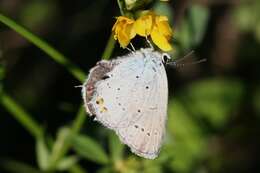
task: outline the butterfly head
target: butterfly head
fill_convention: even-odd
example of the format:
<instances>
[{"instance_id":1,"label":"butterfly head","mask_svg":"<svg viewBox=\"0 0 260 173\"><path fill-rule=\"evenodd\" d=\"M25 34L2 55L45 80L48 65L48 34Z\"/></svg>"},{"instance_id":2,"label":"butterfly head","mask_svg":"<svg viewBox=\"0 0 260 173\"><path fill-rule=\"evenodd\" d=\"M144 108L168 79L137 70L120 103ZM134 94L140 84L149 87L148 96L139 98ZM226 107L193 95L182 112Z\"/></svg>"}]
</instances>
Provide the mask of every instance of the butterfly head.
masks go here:
<instances>
[{"instance_id":1,"label":"butterfly head","mask_svg":"<svg viewBox=\"0 0 260 173\"><path fill-rule=\"evenodd\" d=\"M163 63L166 64L167 64L167 61L168 63L171 59L171 56L170 55L166 53L162 53L161 58Z\"/></svg>"}]
</instances>

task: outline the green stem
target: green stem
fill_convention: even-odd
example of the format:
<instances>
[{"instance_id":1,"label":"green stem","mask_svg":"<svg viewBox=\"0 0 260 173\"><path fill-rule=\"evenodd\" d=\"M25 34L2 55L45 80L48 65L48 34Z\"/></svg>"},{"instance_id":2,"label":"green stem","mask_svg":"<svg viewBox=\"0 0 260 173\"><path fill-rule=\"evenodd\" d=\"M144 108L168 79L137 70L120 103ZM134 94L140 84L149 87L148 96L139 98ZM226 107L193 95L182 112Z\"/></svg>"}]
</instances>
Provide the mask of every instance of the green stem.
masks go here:
<instances>
[{"instance_id":1,"label":"green stem","mask_svg":"<svg viewBox=\"0 0 260 173\"><path fill-rule=\"evenodd\" d=\"M111 34L108 41L105 49L103 54L102 55L102 59L108 60L112 54L113 50L114 50L115 44L114 34L112 32ZM117 0L117 3L120 10L121 15L125 16L123 15L125 15L124 9L123 5L124 7L124 2L121 0Z\"/></svg>"},{"instance_id":2,"label":"green stem","mask_svg":"<svg viewBox=\"0 0 260 173\"><path fill-rule=\"evenodd\" d=\"M123 5L124 6L123 2L124 3L122 0L117 0L117 3L119 7L121 15L122 15L124 16L125 14Z\"/></svg>"},{"instance_id":3,"label":"green stem","mask_svg":"<svg viewBox=\"0 0 260 173\"><path fill-rule=\"evenodd\" d=\"M82 106L81 106L78 111L76 118L73 122L72 125L72 132L74 133L78 133L82 127L86 118L85 108Z\"/></svg>"},{"instance_id":4,"label":"green stem","mask_svg":"<svg viewBox=\"0 0 260 173\"><path fill-rule=\"evenodd\" d=\"M13 115L16 120L25 127L30 134L35 137L39 137L43 135L43 130L39 124L38 125L29 113L28 113L19 105L9 96L3 92L1 94L1 99L0 99L3 106L9 111L11 115Z\"/></svg>"},{"instance_id":5,"label":"green stem","mask_svg":"<svg viewBox=\"0 0 260 173\"><path fill-rule=\"evenodd\" d=\"M1 22L9 27L18 33L32 43L42 50L47 54L55 61L60 64L66 67L71 74L80 81L83 82L86 76L84 72L82 71L76 66L67 58L55 49L48 44L48 43L41 39L37 36L33 34L23 27L21 26L11 19L7 17L2 14L0 14L0 22Z\"/></svg>"},{"instance_id":6,"label":"green stem","mask_svg":"<svg viewBox=\"0 0 260 173\"><path fill-rule=\"evenodd\" d=\"M115 46L115 42L113 33L111 33L111 34L108 41L105 49L103 54L102 55L102 59L107 60L109 59L112 53Z\"/></svg>"}]
</instances>

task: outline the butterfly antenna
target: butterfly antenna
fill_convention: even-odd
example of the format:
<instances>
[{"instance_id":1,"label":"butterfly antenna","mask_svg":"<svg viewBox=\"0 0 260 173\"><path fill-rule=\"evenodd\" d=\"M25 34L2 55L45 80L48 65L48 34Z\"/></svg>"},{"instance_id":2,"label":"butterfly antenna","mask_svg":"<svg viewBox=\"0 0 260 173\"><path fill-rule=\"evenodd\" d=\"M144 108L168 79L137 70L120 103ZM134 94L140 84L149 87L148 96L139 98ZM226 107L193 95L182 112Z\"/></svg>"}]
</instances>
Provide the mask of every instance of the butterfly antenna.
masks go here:
<instances>
[{"instance_id":1,"label":"butterfly antenna","mask_svg":"<svg viewBox=\"0 0 260 173\"><path fill-rule=\"evenodd\" d=\"M188 63L179 63L190 57L194 54L194 51L193 50L191 51L182 58L178 59L173 61L167 62L167 65L169 65L176 68L183 67L185 66L198 64L204 62L208 60L206 58L202 59L199 60L194 62Z\"/></svg>"},{"instance_id":2,"label":"butterfly antenna","mask_svg":"<svg viewBox=\"0 0 260 173\"><path fill-rule=\"evenodd\" d=\"M174 61L177 63L183 61L188 58L191 57L192 57L193 53L194 55L194 50L191 51L183 57Z\"/></svg>"},{"instance_id":3,"label":"butterfly antenna","mask_svg":"<svg viewBox=\"0 0 260 173\"><path fill-rule=\"evenodd\" d=\"M175 62L172 62L174 63L170 65L172 65L176 68L187 66L192 65L198 64L204 62L208 61L207 60L206 58L202 59L201 59L197 61L189 63L185 63L179 64Z\"/></svg>"}]
</instances>

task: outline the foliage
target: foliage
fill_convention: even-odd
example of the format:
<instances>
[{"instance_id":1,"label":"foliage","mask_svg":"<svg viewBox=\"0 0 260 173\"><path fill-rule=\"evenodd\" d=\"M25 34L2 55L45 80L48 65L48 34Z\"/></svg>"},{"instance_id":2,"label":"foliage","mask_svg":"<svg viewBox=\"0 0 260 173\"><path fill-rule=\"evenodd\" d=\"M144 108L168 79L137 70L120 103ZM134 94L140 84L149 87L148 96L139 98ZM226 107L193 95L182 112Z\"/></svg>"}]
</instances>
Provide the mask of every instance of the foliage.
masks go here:
<instances>
[{"instance_id":1,"label":"foliage","mask_svg":"<svg viewBox=\"0 0 260 173\"><path fill-rule=\"evenodd\" d=\"M222 4L227 9L231 8L229 17L234 24L241 42L234 50L237 54L229 67L227 61L220 58L216 60L211 57L218 51L213 46L220 47L224 43L217 39L224 33L217 30L214 37L211 32L221 22L214 24L214 13L224 16L220 9L217 13L207 4L203 4L196 2L187 4L183 1L177 1L178 7L186 9L185 13L179 13L174 1L164 2L157 0L117 0L117 4L112 4L117 11L117 16L126 16L130 18L139 17L142 12L152 9L158 14L167 16L170 24L174 24L178 16L182 20L173 29L172 50L170 54L174 56L181 56L185 52L195 49L200 56L208 56L209 63L190 66L178 69L177 78L185 78L179 82L175 82L169 69L170 94L168 108L167 132L161 153L156 160L147 160L133 155L125 145L121 144L117 136L111 131L90 120L81 104L79 94L76 101L72 99L56 98L58 103L55 108L64 105L66 110L51 111L54 107L48 105L56 97L54 87L52 92L45 95L49 100L43 99L41 95L35 92L36 97L40 97L47 106L44 112L36 102L32 107L26 106L26 99L25 89L19 85L15 88L10 86L12 76L22 77L18 72L19 68L10 68L13 62L11 53L14 49L15 54L24 58L18 49L12 48L6 52L1 43L8 42L7 38L13 39L19 43L19 39L8 37L1 33L14 31L29 42L29 48L24 48L25 43L22 43L21 51L26 55L27 49L33 49L31 45L42 50L46 55L39 56L59 65L72 76L64 78L59 76L53 80L61 81L56 89L67 90L62 94L72 92L74 86L84 81L87 75L81 68L80 61L88 64L89 69L98 59L90 58L100 56L104 59L108 59L121 50L113 38L113 33L109 36L104 30L110 31L114 22L113 15L106 17L96 11L97 7L108 10L110 4L100 0L89 4L89 9L78 8L77 13L71 9L73 15L73 19L59 11L67 8L60 5L58 1L30 1L19 5L22 10L17 15L15 20L7 16L11 15L8 10L0 9L0 35L7 40L0 41L0 92L1 116L11 116L23 128L30 134L35 142L35 155L29 151L24 151L31 161L4 156L1 167L9 172L25 172L32 173L64 171L74 173L94 172L103 173L110 173L114 172L129 173L147 172L151 173L174 172L246 172L259 169L254 156L260 142L254 135L258 135L260 116L260 90L258 68L255 64L259 64L259 58L253 53L247 57L239 56L251 51L259 52L260 25L258 20L260 5L259 1L253 1L249 3L242 1L237 4ZM51 32L47 25L58 26L63 19L67 25L58 31L69 33L66 37L67 42L63 41L59 47L63 53L55 49L51 44L57 45L54 40L62 40L60 33ZM44 82L48 82L44 76L50 79L55 75L50 66L44 66L42 73L36 73ZM47 126L53 122L38 117L50 116L54 121L57 116L62 115L62 122L53 129ZM96 34L95 30L100 30L108 39L107 43L103 42L103 37L96 42L100 34ZM104 50L102 55L95 55L95 45L101 45ZM63 55L68 53L68 46L75 48L70 58ZM24 100L19 100L15 89L20 89ZM29 53L36 62L39 55L33 51ZM134 38L133 43L140 47L140 38ZM33 75L33 65L25 68ZM30 92L34 92L30 84L24 85ZM240 63L241 59L252 66L248 67ZM242 45L243 39L251 42L246 46ZM7 141L14 137L3 137L3 141ZM89 43L81 42L84 36ZM72 86L69 91L65 86L69 84ZM76 53L82 47L84 53ZM88 35L84 35L84 30L88 30ZM42 31L43 35L33 34ZM103 20L105 24L96 24ZM111 19L107 24L105 19ZM84 60L78 60L79 55ZM16 75L10 75L13 70ZM188 69L189 76L184 69ZM244 164L239 165L242 159ZM12 134L13 130L7 129ZM37 69L41 67L38 63ZM171 92L173 87L175 92ZM19 143L15 146L19 148ZM74 43L78 43L75 47ZM99 53L103 51L99 49Z\"/></svg>"}]
</instances>

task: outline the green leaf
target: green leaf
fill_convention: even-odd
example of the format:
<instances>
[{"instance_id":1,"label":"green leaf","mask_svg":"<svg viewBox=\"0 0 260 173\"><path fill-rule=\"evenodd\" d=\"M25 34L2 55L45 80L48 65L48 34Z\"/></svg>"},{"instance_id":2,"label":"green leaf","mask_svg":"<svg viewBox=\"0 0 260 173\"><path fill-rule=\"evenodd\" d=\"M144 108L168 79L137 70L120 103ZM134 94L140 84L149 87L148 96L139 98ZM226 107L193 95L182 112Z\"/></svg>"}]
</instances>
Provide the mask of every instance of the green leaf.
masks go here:
<instances>
[{"instance_id":1,"label":"green leaf","mask_svg":"<svg viewBox=\"0 0 260 173\"><path fill-rule=\"evenodd\" d=\"M11 160L7 159L9 160L1 160L1 167L5 170L11 173L43 173L39 170L38 170L35 168L29 165L18 161Z\"/></svg>"},{"instance_id":2,"label":"green leaf","mask_svg":"<svg viewBox=\"0 0 260 173\"><path fill-rule=\"evenodd\" d=\"M113 173L116 171L114 170L110 167L103 167L96 172L98 173Z\"/></svg>"},{"instance_id":3,"label":"green leaf","mask_svg":"<svg viewBox=\"0 0 260 173\"><path fill-rule=\"evenodd\" d=\"M186 100L188 105L187 106L191 109L195 116L206 119L213 127L218 128L223 127L228 121L232 110L235 110L239 102L243 92L243 88L242 84L235 80L231 79L225 79L217 78L215 79L211 79L207 80L199 81L191 85L190 85L188 89L184 91L187 95L185 95Z\"/></svg>"},{"instance_id":4,"label":"green leaf","mask_svg":"<svg viewBox=\"0 0 260 173\"><path fill-rule=\"evenodd\" d=\"M166 139L168 139L162 149L162 153L160 154L168 155L169 158L171 158L169 165L174 170L177 172L189 172L191 168L193 163L199 159L204 156L205 153L206 141L201 129L197 122L189 115L186 108L180 101L176 96L174 100L170 100L169 105L169 112L167 129L169 137Z\"/></svg>"},{"instance_id":5,"label":"green leaf","mask_svg":"<svg viewBox=\"0 0 260 173\"><path fill-rule=\"evenodd\" d=\"M62 171L68 170L70 168L78 162L78 157L74 156L69 156L67 157L66 157L62 159L58 162L57 167L56 165L57 170Z\"/></svg>"},{"instance_id":6,"label":"green leaf","mask_svg":"<svg viewBox=\"0 0 260 173\"><path fill-rule=\"evenodd\" d=\"M63 128L60 128L57 134L57 139L56 139L52 148L52 152L51 152L49 169L51 169L51 170L56 168L57 164L60 160L64 156L66 151L69 147L69 142L71 139L71 133L70 129L66 127L61 127Z\"/></svg>"},{"instance_id":7,"label":"green leaf","mask_svg":"<svg viewBox=\"0 0 260 173\"><path fill-rule=\"evenodd\" d=\"M85 158L101 164L107 164L109 160L108 157L101 146L94 140L89 137L81 135L74 135L72 139L72 145L76 152L80 155Z\"/></svg>"},{"instance_id":8,"label":"green leaf","mask_svg":"<svg viewBox=\"0 0 260 173\"><path fill-rule=\"evenodd\" d=\"M69 168L68 172L71 173L87 173L86 169L84 169L78 164L73 165L71 168Z\"/></svg>"},{"instance_id":9,"label":"green leaf","mask_svg":"<svg viewBox=\"0 0 260 173\"><path fill-rule=\"evenodd\" d=\"M121 160L123 156L124 148L124 146L120 141L118 137L119 136L114 135L116 134L112 132L110 132L109 137L109 148L111 156L113 159L113 161Z\"/></svg>"},{"instance_id":10,"label":"green leaf","mask_svg":"<svg viewBox=\"0 0 260 173\"><path fill-rule=\"evenodd\" d=\"M49 165L49 160L50 154L43 137L41 137L37 139L36 144L36 153L37 161L38 165L41 170L47 170Z\"/></svg>"}]
</instances>

